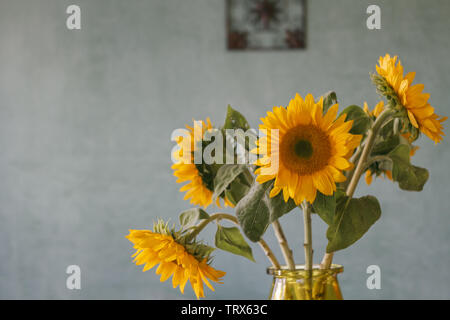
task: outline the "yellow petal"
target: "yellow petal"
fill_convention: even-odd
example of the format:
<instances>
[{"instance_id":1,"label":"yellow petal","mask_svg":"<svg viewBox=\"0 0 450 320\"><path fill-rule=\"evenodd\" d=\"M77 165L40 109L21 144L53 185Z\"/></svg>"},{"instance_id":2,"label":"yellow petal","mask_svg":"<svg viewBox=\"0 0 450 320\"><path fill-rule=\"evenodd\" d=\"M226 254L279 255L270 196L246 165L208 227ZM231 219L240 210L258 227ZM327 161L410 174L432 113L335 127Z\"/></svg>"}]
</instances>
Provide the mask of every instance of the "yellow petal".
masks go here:
<instances>
[{"instance_id":1,"label":"yellow petal","mask_svg":"<svg viewBox=\"0 0 450 320\"><path fill-rule=\"evenodd\" d=\"M317 172L313 177L313 182L314 186L323 194L326 195L332 195L333 193L333 187L327 176L326 172Z\"/></svg>"},{"instance_id":2,"label":"yellow petal","mask_svg":"<svg viewBox=\"0 0 450 320\"><path fill-rule=\"evenodd\" d=\"M158 271L161 267L161 275L160 282L164 282L165 281L175 272L176 268L177 267L175 263L171 262L162 262L158 268Z\"/></svg>"},{"instance_id":3,"label":"yellow petal","mask_svg":"<svg viewBox=\"0 0 450 320\"><path fill-rule=\"evenodd\" d=\"M368 186L369 185L372 183L372 174L370 170L367 170L365 174L365 180Z\"/></svg>"},{"instance_id":4,"label":"yellow petal","mask_svg":"<svg viewBox=\"0 0 450 320\"><path fill-rule=\"evenodd\" d=\"M342 174L342 172L338 170L334 167L332 166L328 166L327 168L328 170L335 182L339 182L338 183L346 181L346 178L344 174Z\"/></svg>"},{"instance_id":5,"label":"yellow petal","mask_svg":"<svg viewBox=\"0 0 450 320\"><path fill-rule=\"evenodd\" d=\"M323 124L322 128L326 130L331 126L333 122L336 118L338 111L339 105L337 104L335 104L331 107L330 107L325 116L322 122Z\"/></svg>"},{"instance_id":6,"label":"yellow petal","mask_svg":"<svg viewBox=\"0 0 450 320\"><path fill-rule=\"evenodd\" d=\"M407 110L408 118L410 119L411 123L414 127L419 128L419 126L416 119L411 111Z\"/></svg>"},{"instance_id":7,"label":"yellow petal","mask_svg":"<svg viewBox=\"0 0 450 320\"><path fill-rule=\"evenodd\" d=\"M290 176L288 188L289 188L289 196L292 198L294 198L296 193L296 190L298 182L298 175L295 173L291 173L291 176Z\"/></svg>"},{"instance_id":8,"label":"yellow petal","mask_svg":"<svg viewBox=\"0 0 450 320\"><path fill-rule=\"evenodd\" d=\"M280 193L281 189L281 188L274 186L271 191L269 195L272 198L276 196Z\"/></svg>"},{"instance_id":9,"label":"yellow petal","mask_svg":"<svg viewBox=\"0 0 450 320\"><path fill-rule=\"evenodd\" d=\"M351 167L351 163L346 159L341 157L333 157L331 160L332 164L338 169L342 170L346 170L350 168Z\"/></svg>"},{"instance_id":10,"label":"yellow petal","mask_svg":"<svg viewBox=\"0 0 450 320\"><path fill-rule=\"evenodd\" d=\"M199 273L201 277L201 280L213 291L215 291L211 284L210 283L207 278L202 271L201 267L200 269L199 267Z\"/></svg>"}]
</instances>

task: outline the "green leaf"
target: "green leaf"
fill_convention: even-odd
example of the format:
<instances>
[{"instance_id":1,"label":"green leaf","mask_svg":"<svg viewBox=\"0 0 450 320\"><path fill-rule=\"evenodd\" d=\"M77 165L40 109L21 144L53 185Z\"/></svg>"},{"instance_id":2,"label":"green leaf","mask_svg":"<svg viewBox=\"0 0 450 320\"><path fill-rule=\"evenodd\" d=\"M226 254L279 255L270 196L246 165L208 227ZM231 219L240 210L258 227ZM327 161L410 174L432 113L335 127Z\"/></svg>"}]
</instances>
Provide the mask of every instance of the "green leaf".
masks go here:
<instances>
[{"instance_id":1,"label":"green leaf","mask_svg":"<svg viewBox=\"0 0 450 320\"><path fill-rule=\"evenodd\" d=\"M270 212L265 200L266 192L272 184L267 182L262 185L255 181L246 196L243 197L238 203L236 207L236 215L243 230L245 235L252 241L255 242L259 241L261 237L265 232L270 222Z\"/></svg>"},{"instance_id":2,"label":"green leaf","mask_svg":"<svg viewBox=\"0 0 450 320\"><path fill-rule=\"evenodd\" d=\"M392 136L394 129L394 121L389 121L383 126L379 132L380 135L385 138L388 137Z\"/></svg>"},{"instance_id":3,"label":"green leaf","mask_svg":"<svg viewBox=\"0 0 450 320\"><path fill-rule=\"evenodd\" d=\"M385 155L394 150L400 143L400 137L397 135L388 138L379 142L373 147L372 151L372 155Z\"/></svg>"},{"instance_id":4,"label":"green leaf","mask_svg":"<svg viewBox=\"0 0 450 320\"><path fill-rule=\"evenodd\" d=\"M330 91L323 95L323 113L326 114L329 108L338 102L336 93L334 91Z\"/></svg>"},{"instance_id":5,"label":"green leaf","mask_svg":"<svg viewBox=\"0 0 450 320\"><path fill-rule=\"evenodd\" d=\"M260 185L256 180L248 192L238 203L236 207L236 214L244 233L251 241L255 242L259 241L261 237L265 232L269 224L296 207L294 201L290 199L288 202L284 202L281 194L280 194L273 198L269 198L269 192L273 184L273 181L269 181Z\"/></svg>"},{"instance_id":6,"label":"green leaf","mask_svg":"<svg viewBox=\"0 0 450 320\"><path fill-rule=\"evenodd\" d=\"M411 191L422 191L424 186L427 181L429 177L429 173L427 169L411 165L410 169L411 173L408 180L399 181L399 186L402 190Z\"/></svg>"},{"instance_id":7,"label":"green leaf","mask_svg":"<svg viewBox=\"0 0 450 320\"><path fill-rule=\"evenodd\" d=\"M411 165L410 160L410 147L404 144L397 146L394 150L390 152L388 156L392 159L393 163L392 173L393 179L399 183L399 187L403 190L410 191L422 191L425 184L429 178L429 174L427 169L422 168Z\"/></svg>"},{"instance_id":8,"label":"green leaf","mask_svg":"<svg viewBox=\"0 0 450 320\"><path fill-rule=\"evenodd\" d=\"M245 131L251 128L250 127L250 126L245 118L242 114L235 110L229 105L228 104L227 114L225 122L223 129L241 129Z\"/></svg>"},{"instance_id":9,"label":"green leaf","mask_svg":"<svg viewBox=\"0 0 450 320\"><path fill-rule=\"evenodd\" d=\"M231 183L230 188L229 188L225 191L225 195L230 202L234 205L235 205L248 193L249 187L248 185L241 182L241 178L239 177Z\"/></svg>"},{"instance_id":10,"label":"green leaf","mask_svg":"<svg viewBox=\"0 0 450 320\"><path fill-rule=\"evenodd\" d=\"M226 198L235 206L238 202L238 201L235 196L233 192L233 190L229 189L231 190L226 190L225 193L224 192Z\"/></svg>"},{"instance_id":11,"label":"green leaf","mask_svg":"<svg viewBox=\"0 0 450 320\"><path fill-rule=\"evenodd\" d=\"M219 225L215 237L215 244L217 248L227 251L234 254L243 256L254 262L255 262L253 256L251 247L247 243L241 233L237 227L226 228Z\"/></svg>"},{"instance_id":12,"label":"green leaf","mask_svg":"<svg viewBox=\"0 0 450 320\"><path fill-rule=\"evenodd\" d=\"M266 201L267 199L267 204L270 214L270 223L274 222L276 220L285 214L289 213L291 211L295 208L297 207L297 206L292 198L289 199L288 202L285 202L281 191L277 196L271 198L267 194Z\"/></svg>"},{"instance_id":13,"label":"green leaf","mask_svg":"<svg viewBox=\"0 0 450 320\"><path fill-rule=\"evenodd\" d=\"M348 247L361 238L369 229L381 216L381 209L378 200L372 196L367 196L360 198L353 198L349 200L347 196L343 196L338 202L335 216L327 231L327 237L329 241L326 249L327 253L334 252Z\"/></svg>"},{"instance_id":14,"label":"green leaf","mask_svg":"<svg viewBox=\"0 0 450 320\"><path fill-rule=\"evenodd\" d=\"M184 211L180 214L179 218L180 224L184 229L188 229L196 225L197 221L203 219L208 219L209 217L208 213L202 209L200 208L195 208Z\"/></svg>"},{"instance_id":15,"label":"green leaf","mask_svg":"<svg viewBox=\"0 0 450 320\"><path fill-rule=\"evenodd\" d=\"M355 134L365 134L370 126L371 125L371 121L370 119L361 107L355 105L351 105L342 111L341 115L343 114L347 114L347 116L346 121L353 120L353 125L351 131L350 129L350 133Z\"/></svg>"},{"instance_id":16,"label":"green leaf","mask_svg":"<svg viewBox=\"0 0 450 320\"><path fill-rule=\"evenodd\" d=\"M312 203L313 211L321 217L323 221L329 225L331 225L333 221L336 209L337 202L341 197L345 195L345 192L340 189L336 189L338 190L331 196L327 196L321 193L322 192L317 192L316 198L313 204Z\"/></svg>"},{"instance_id":17,"label":"green leaf","mask_svg":"<svg viewBox=\"0 0 450 320\"><path fill-rule=\"evenodd\" d=\"M213 200L220 196L237 177L246 169L246 165L229 164L225 164L219 168L214 179L214 187Z\"/></svg>"}]
</instances>

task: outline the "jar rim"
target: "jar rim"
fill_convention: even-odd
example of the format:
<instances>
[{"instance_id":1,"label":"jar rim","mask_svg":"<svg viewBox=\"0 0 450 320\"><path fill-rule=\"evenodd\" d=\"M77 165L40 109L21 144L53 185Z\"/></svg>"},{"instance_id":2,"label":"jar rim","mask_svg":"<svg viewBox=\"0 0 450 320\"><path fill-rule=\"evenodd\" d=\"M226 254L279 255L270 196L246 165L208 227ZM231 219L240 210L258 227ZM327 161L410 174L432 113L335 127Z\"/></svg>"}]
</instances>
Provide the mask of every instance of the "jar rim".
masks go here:
<instances>
[{"instance_id":1,"label":"jar rim","mask_svg":"<svg viewBox=\"0 0 450 320\"><path fill-rule=\"evenodd\" d=\"M283 276L294 275L301 276L306 274L305 265L296 265L294 270L289 269L288 266L281 266L280 268L270 267L267 268L267 274L275 276ZM342 273L344 269L342 265L334 264L333 263L329 269L321 269L319 264L314 264L312 270L314 274L337 274Z\"/></svg>"}]
</instances>

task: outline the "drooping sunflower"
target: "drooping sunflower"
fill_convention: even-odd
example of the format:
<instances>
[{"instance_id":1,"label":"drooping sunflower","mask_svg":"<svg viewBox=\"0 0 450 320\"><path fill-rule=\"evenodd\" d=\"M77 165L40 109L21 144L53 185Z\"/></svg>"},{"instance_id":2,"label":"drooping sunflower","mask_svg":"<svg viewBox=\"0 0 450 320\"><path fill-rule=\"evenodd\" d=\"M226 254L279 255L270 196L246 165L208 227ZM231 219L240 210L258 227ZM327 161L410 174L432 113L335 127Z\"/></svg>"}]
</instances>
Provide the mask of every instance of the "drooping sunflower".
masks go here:
<instances>
[{"instance_id":1,"label":"drooping sunflower","mask_svg":"<svg viewBox=\"0 0 450 320\"><path fill-rule=\"evenodd\" d=\"M400 60L397 56L391 57L388 53L384 57L380 57L379 63L376 67L377 72L387 83L394 91L398 102L405 108L409 120L412 125L426 135L437 144L442 140L444 135L442 124L448 117L441 117L434 113L434 108L428 102L431 94L423 93L424 88L424 84L412 84L415 77L415 72L410 72L404 76L404 70Z\"/></svg>"},{"instance_id":2,"label":"drooping sunflower","mask_svg":"<svg viewBox=\"0 0 450 320\"><path fill-rule=\"evenodd\" d=\"M197 149L204 147L204 142L203 138L205 133L209 130L214 130L209 118L207 118L206 123L203 121L194 121L194 127L186 126L189 131L189 136L179 136L176 142L180 148L173 153L173 157L176 161L171 167L174 171L174 176L178 178L176 182L179 183L190 182L179 189L182 192L186 191L184 200L190 199L190 203L207 208L213 201L214 184L214 172L218 170L214 165L210 165L203 163L195 164L194 158L194 154ZM233 207L233 205L224 195L223 197L225 206ZM221 207L219 196L216 200L216 206ZM190 154L186 155L187 150ZM197 132L201 134L194 134Z\"/></svg>"},{"instance_id":3,"label":"drooping sunflower","mask_svg":"<svg viewBox=\"0 0 450 320\"><path fill-rule=\"evenodd\" d=\"M155 266L159 264L155 274L161 275L160 281L164 282L172 276L173 289L179 286L181 293L184 293L184 289L188 279L198 299L204 297L204 292L203 284L204 282L211 290L215 291L208 279L213 282L220 283L221 279L226 273L215 269L209 265L209 255L210 251L195 243L184 243L178 240L175 233L169 230L167 226L158 221L157 227L154 227L153 231L147 230L129 230L129 234L125 237L132 242L136 251L132 256L136 265L144 265L143 272L151 269Z\"/></svg>"},{"instance_id":4,"label":"drooping sunflower","mask_svg":"<svg viewBox=\"0 0 450 320\"><path fill-rule=\"evenodd\" d=\"M338 105L333 105L323 116L323 97L316 103L312 95L308 94L304 100L298 93L295 98L291 100L287 108L282 106L273 108L272 112L267 112L266 118L261 118L262 122L259 129L267 131L267 135L257 140L257 148L252 151L260 155L256 163L260 167L254 172L258 175L256 179L260 184L274 179L274 186L270 193L271 198L282 192L285 202L291 197L298 206L304 199L313 204L318 190L325 195L332 195L336 188L336 183L343 182L347 178L343 175L342 170L350 170L353 166L349 159L360 142L362 136L349 134L353 121L345 122L346 114L342 115L336 120ZM275 131L270 130L278 130L278 137Z\"/></svg>"}]
</instances>

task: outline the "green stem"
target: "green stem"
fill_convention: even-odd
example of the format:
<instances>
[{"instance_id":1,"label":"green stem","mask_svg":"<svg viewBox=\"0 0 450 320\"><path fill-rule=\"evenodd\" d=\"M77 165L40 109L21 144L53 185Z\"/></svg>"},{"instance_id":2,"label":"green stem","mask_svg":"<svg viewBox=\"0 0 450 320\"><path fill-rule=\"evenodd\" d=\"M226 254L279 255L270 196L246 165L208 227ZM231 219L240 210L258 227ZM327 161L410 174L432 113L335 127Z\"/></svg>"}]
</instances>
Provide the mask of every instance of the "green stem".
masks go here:
<instances>
[{"instance_id":1,"label":"green stem","mask_svg":"<svg viewBox=\"0 0 450 320\"><path fill-rule=\"evenodd\" d=\"M320 269L329 269L331 267L334 254L333 252L329 253L325 253L325 254L320 265Z\"/></svg>"},{"instance_id":2,"label":"green stem","mask_svg":"<svg viewBox=\"0 0 450 320\"><path fill-rule=\"evenodd\" d=\"M258 242L263 251L271 263L274 268L278 270L279 269L281 268L279 263L277 259L268 245L265 241L261 238L259 242Z\"/></svg>"},{"instance_id":3,"label":"green stem","mask_svg":"<svg viewBox=\"0 0 450 320\"><path fill-rule=\"evenodd\" d=\"M305 270L312 270L313 262L312 236L311 215L311 208L309 204L305 201L304 201L302 205L304 222L304 241L305 263Z\"/></svg>"},{"instance_id":4,"label":"green stem","mask_svg":"<svg viewBox=\"0 0 450 320\"><path fill-rule=\"evenodd\" d=\"M293 254L288 244L284 233L280 224L278 220L275 220L272 224L275 234L277 238L284 257L289 269L291 270L295 270L295 263L293 258Z\"/></svg>"},{"instance_id":5,"label":"green stem","mask_svg":"<svg viewBox=\"0 0 450 320\"><path fill-rule=\"evenodd\" d=\"M239 223L236 217L232 215L224 213L218 213L211 215L209 218L204 220L198 225L196 227L187 237L187 241L194 239L210 222L223 219L228 220L238 225L239 225Z\"/></svg>"},{"instance_id":6,"label":"green stem","mask_svg":"<svg viewBox=\"0 0 450 320\"><path fill-rule=\"evenodd\" d=\"M351 157L350 161L351 163L355 163L358 162L362 152L364 145L365 145L365 141L361 143L361 144L357 149L353 156ZM346 189L348 186L354 174L355 170L355 165L346 175L347 179L343 184L344 189Z\"/></svg>"},{"instance_id":7,"label":"green stem","mask_svg":"<svg viewBox=\"0 0 450 320\"><path fill-rule=\"evenodd\" d=\"M400 118L399 120L399 118L395 118L393 127L393 131L394 135L397 135L399 131Z\"/></svg>"},{"instance_id":8,"label":"green stem","mask_svg":"<svg viewBox=\"0 0 450 320\"><path fill-rule=\"evenodd\" d=\"M307 299L312 299L312 278L313 260L312 237L311 212L311 207L305 200L302 204L303 215L304 221L304 243L305 261L306 281L306 293Z\"/></svg>"}]
</instances>

